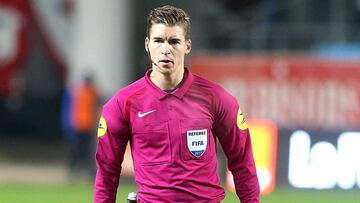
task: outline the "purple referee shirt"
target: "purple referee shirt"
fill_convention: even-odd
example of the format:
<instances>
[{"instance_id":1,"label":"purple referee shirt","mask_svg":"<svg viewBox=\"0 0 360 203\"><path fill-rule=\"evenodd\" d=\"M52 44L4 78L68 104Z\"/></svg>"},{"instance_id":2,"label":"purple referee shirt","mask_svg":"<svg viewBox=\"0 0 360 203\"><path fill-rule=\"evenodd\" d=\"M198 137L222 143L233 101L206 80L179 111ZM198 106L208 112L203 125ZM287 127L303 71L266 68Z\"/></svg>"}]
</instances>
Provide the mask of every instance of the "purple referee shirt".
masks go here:
<instances>
[{"instance_id":1,"label":"purple referee shirt","mask_svg":"<svg viewBox=\"0 0 360 203\"><path fill-rule=\"evenodd\" d=\"M218 165L216 154L216 137L217 137L228 159L228 166L233 175L237 194L242 203L259 203L259 186L252 151L251 142L248 129L240 129L238 123L239 107L235 98L225 91L221 86L194 75L185 67L185 77L177 89L170 93L165 92L153 84L149 77L151 68L144 77L116 93L103 107L102 117L99 124L98 141L96 154L97 170L94 201L98 203L111 203L115 202L123 158L127 143L130 141L135 173L135 181L138 186L138 202L154 203L163 202L190 203L188 202L205 203L220 202L225 196L224 190L220 183L217 169Z\"/></svg>"}]
</instances>

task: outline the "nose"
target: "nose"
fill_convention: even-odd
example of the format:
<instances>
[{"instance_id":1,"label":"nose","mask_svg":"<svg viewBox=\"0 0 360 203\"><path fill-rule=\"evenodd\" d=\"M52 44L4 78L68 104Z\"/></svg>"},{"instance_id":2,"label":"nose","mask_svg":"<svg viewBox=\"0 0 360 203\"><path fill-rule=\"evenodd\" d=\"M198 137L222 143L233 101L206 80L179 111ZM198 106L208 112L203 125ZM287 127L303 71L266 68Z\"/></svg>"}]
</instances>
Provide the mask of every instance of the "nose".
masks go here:
<instances>
[{"instance_id":1,"label":"nose","mask_svg":"<svg viewBox=\"0 0 360 203\"><path fill-rule=\"evenodd\" d=\"M161 53L165 55L166 55L170 54L170 50L171 46L168 42L164 42L166 43L163 43Z\"/></svg>"}]
</instances>

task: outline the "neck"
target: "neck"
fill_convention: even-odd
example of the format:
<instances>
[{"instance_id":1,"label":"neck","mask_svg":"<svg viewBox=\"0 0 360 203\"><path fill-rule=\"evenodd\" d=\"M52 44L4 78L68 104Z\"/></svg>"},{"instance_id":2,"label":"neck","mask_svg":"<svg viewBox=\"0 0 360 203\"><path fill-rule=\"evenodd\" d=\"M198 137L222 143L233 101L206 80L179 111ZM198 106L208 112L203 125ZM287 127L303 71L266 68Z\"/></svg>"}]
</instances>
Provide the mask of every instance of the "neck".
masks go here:
<instances>
[{"instance_id":1,"label":"neck","mask_svg":"<svg viewBox=\"0 0 360 203\"><path fill-rule=\"evenodd\" d=\"M154 67L153 70L150 75L150 78L153 83L162 90L172 90L176 88L181 82L184 76L184 72L185 72L184 68L178 69L178 71L169 73L168 72L164 73L161 72L156 70L156 67Z\"/></svg>"}]
</instances>

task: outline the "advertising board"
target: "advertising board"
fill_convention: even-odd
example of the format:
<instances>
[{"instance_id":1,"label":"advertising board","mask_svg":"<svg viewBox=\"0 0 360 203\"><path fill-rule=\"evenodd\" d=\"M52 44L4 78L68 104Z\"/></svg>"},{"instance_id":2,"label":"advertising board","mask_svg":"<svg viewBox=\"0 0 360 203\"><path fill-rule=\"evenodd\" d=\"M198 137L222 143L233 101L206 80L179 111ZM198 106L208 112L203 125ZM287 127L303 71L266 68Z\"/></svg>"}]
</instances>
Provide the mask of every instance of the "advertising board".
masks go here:
<instances>
[{"instance_id":1,"label":"advertising board","mask_svg":"<svg viewBox=\"0 0 360 203\"><path fill-rule=\"evenodd\" d=\"M270 119L274 121L282 128L309 128L313 129L322 128L353 128L359 125L360 111L360 59L351 59L347 60L324 58L311 56L295 55L252 55L230 54L215 54L213 55L196 55L191 58L190 63L191 71L212 81L219 83L235 96L247 117L253 119Z\"/></svg>"}]
</instances>

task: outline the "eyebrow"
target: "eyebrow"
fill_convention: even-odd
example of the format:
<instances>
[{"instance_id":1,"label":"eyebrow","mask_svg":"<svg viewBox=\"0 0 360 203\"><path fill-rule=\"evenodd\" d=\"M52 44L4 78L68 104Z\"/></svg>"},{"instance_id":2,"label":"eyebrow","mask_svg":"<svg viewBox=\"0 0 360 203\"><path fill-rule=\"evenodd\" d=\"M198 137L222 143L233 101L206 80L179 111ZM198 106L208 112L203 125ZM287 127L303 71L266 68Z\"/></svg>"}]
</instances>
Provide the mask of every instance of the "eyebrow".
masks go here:
<instances>
[{"instance_id":1,"label":"eyebrow","mask_svg":"<svg viewBox=\"0 0 360 203\"><path fill-rule=\"evenodd\" d=\"M179 38L175 37L171 37L167 40L170 41L179 42L182 40ZM164 40L164 38L160 37L153 37L153 40Z\"/></svg>"},{"instance_id":2,"label":"eyebrow","mask_svg":"<svg viewBox=\"0 0 360 203\"><path fill-rule=\"evenodd\" d=\"M170 38L169 41L176 42L180 42L182 40L178 38Z\"/></svg>"},{"instance_id":3,"label":"eyebrow","mask_svg":"<svg viewBox=\"0 0 360 203\"><path fill-rule=\"evenodd\" d=\"M154 37L151 39L156 40L163 40L163 38L159 37Z\"/></svg>"}]
</instances>

